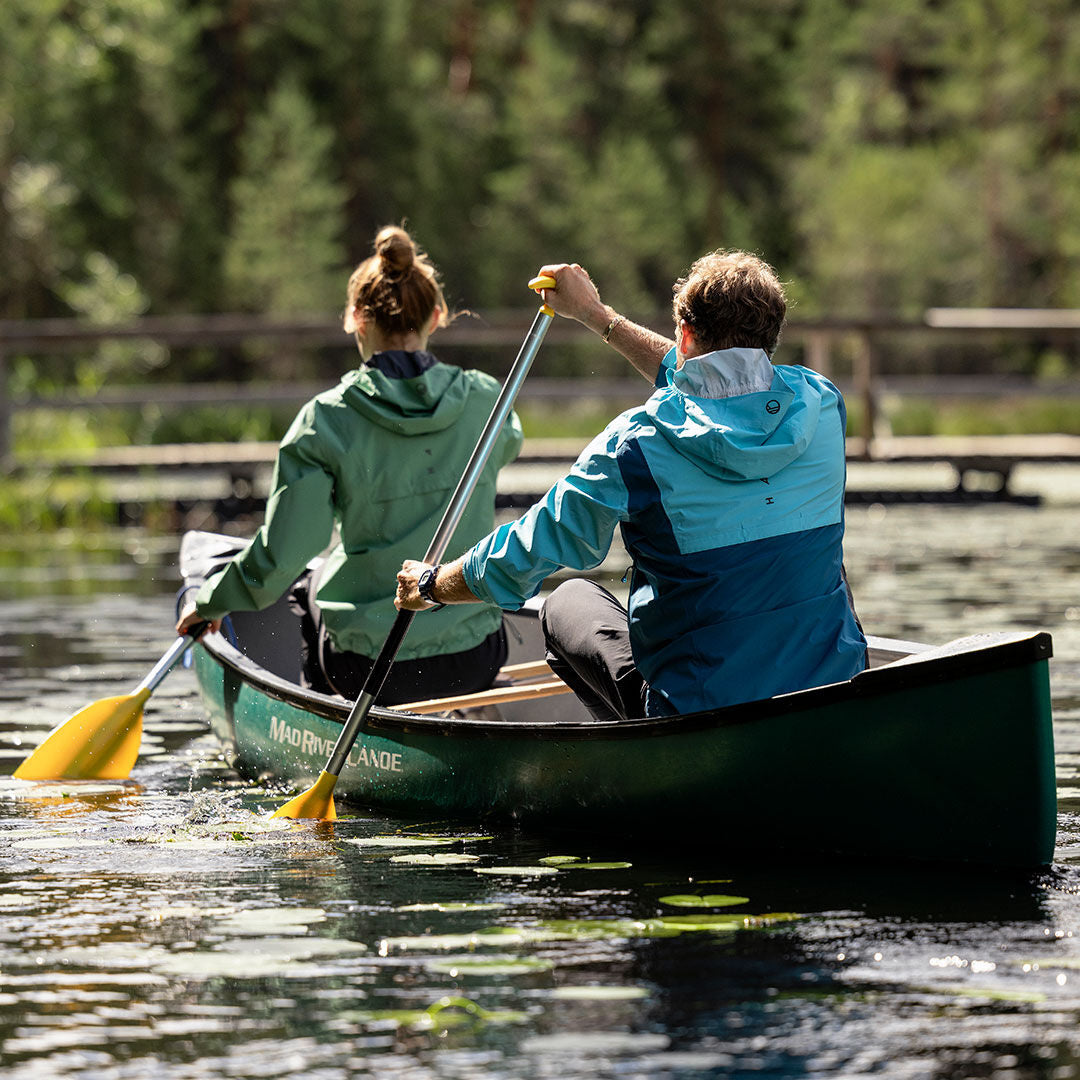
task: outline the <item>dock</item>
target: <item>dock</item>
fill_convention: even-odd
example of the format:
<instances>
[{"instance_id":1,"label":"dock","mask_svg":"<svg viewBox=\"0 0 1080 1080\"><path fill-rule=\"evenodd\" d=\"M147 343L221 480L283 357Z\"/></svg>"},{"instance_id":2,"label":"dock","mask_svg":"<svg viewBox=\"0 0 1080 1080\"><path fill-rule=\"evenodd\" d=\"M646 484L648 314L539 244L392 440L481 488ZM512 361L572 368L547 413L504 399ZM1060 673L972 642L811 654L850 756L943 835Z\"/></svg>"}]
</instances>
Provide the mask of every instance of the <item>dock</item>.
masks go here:
<instances>
[{"instance_id":1,"label":"dock","mask_svg":"<svg viewBox=\"0 0 1080 1080\"><path fill-rule=\"evenodd\" d=\"M42 456L32 464L20 463L9 474L12 479L36 479L48 490L64 477L92 482L100 499L116 504L119 523L140 522L148 505L170 505L182 521L194 513L218 521L261 513L268 493L277 442L222 442L101 448L83 453ZM1018 465L1080 464L1080 436L1047 434L1024 436L892 436L873 439L849 438L846 446L850 472L858 472L860 466L948 466L953 482L919 490L887 481L869 489L849 482L848 502L1032 502L1038 499L1014 491L1010 484ZM519 458L500 472L497 501L503 510L527 508L568 469L588 440L584 438L540 439L527 439Z\"/></svg>"}]
</instances>

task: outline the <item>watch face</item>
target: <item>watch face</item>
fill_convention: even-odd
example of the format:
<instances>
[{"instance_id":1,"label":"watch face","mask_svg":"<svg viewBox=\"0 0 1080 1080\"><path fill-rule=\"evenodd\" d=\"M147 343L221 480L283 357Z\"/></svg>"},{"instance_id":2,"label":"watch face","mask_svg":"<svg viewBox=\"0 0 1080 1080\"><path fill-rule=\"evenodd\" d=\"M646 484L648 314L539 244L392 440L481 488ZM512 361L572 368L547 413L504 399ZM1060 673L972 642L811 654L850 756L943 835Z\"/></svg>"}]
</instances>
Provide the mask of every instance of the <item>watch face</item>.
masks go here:
<instances>
[{"instance_id":1,"label":"watch face","mask_svg":"<svg viewBox=\"0 0 1080 1080\"><path fill-rule=\"evenodd\" d=\"M436 572L436 568L429 568L423 572L418 580L418 593L425 599L431 601L430 591L433 587L435 582Z\"/></svg>"}]
</instances>

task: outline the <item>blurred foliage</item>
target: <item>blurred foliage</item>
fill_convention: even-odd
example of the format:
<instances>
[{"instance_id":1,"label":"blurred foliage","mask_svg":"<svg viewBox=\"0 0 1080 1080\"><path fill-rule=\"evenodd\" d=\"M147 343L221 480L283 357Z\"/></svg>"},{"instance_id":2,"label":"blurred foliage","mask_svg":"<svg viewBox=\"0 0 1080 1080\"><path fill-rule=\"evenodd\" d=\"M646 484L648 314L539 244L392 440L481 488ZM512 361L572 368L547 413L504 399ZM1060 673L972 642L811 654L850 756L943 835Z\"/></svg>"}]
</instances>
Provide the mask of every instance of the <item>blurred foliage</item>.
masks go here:
<instances>
[{"instance_id":1,"label":"blurred foliage","mask_svg":"<svg viewBox=\"0 0 1080 1080\"><path fill-rule=\"evenodd\" d=\"M627 311L664 312L673 280L704 250L733 245L763 252L789 283L796 315L920 314L926 306L1080 306L1080 8L1070 0L938 0L763 0L753 5L690 5L668 0L572 0L553 6L529 0L181 0L4 0L0 19L0 318L74 316L105 323L138 316L225 311L335 315L343 309L345 277L383 223L405 221L442 270L450 304L480 310L523 306L522 283L541 263L574 258L587 265L606 296ZM65 365L11 358L10 385L17 393L139 382L217 377L311 377L315 354L250 348L163 351L143 344L108 344ZM1042 359L1039 346L1008 359L1011 368L1067 376L1076 369L1074 346ZM609 363L609 357L550 350L549 374Z\"/></svg>"},{"instance_id":2,"label":"blurred foliage","mask_svg":"<svg viewBox=\"0 0 1080 1080\"><path fill-rule=\"evenodd\" d=\"M1077 305L1080 279L1077 170L1080 165L1080 8L1067 0L979 3L955 0L929 5L911 0L815 0L798 21L800 65L795 76L804 121L802 146L792 157L793 220L808 309L835 315L881 311L916 314L928 306L1064 307Z\"/></svg>"},{"instance_id":3,"label":"blurred foliage","mask_svg":"<svg viewBox=\"0 0 1080 1080\"><path fill-rule=\"evenodd\" d=\"M86 284L103 310L137 294L151 313L227 310L334 312L342 306L343 272L367 252L377 226L405 218L442 268L452 294L470 306L520 304L518 280L545 260L580 257L624 307L663 308L673 278L706 248L737 245L763 251L795 282L807 312L915 311L930 304L1066 305L1080 302L1080 12L1070 0L946 0L930 5L912 0L766 0L751 7L677 4L672 0L575 0L555 6L528 0L291 0L246 0L7 0L0 10L0 254L8 271L0 285L0 314L9 317L87 314Z\"/></svg>"},{"instance_id":4,"label":"blurred foliage","mask_svg":"<svg viewBox=\"0 0 1080 1080\"><path fill-rule=\"evenodd\" d=\"M1080 435L1080 400L1075 398L1033 397L1028 399L994 399L974 403L968 400L933 399L904 399L887 412L889 426L893 435L1024 435L1059 433Z\"/></svg>"},{"instance_id":5,"label":"blurred foliage","mask_svg":"<svg viewBox=\"0 0 1080 1080\"><path fill-rule=\"evenodd\" d=\"M223 269L225 299L233 308L287 315L319 311L340 288L348 269L340 239L344 222L344 186L330 179L333 132L319 124L307 97L292 79L278 86L269 97L264 112L255 117L240 142L240 169L230 187L233 228L224 245Z\"/></svg>"}]
</instances>

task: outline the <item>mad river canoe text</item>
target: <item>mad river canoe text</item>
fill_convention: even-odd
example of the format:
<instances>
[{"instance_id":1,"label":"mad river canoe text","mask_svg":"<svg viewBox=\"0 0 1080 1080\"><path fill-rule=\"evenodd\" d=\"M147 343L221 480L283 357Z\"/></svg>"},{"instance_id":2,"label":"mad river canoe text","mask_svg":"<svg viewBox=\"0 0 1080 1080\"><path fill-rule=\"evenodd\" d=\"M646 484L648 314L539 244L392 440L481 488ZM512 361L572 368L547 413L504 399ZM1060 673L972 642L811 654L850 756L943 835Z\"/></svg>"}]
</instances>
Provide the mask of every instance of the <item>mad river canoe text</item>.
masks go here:
<instances>
[{"instance_id":1,"label":"mad river canoe text","mask_svg":"<svg viewBox=\"0 0 1080 1080\"><path fill-rule=\"evenodd\" d=\"M276 717L271 717L270 726L270 737L277 742L291 746L306 754L328 757L334 747L334 740L325 739L308 729L291 726ZM402 772L401 754L384 751L369 750L361 744L352 749L347 760L348 765L362 765L385 771Z\"/></svg>"}]
</instances>

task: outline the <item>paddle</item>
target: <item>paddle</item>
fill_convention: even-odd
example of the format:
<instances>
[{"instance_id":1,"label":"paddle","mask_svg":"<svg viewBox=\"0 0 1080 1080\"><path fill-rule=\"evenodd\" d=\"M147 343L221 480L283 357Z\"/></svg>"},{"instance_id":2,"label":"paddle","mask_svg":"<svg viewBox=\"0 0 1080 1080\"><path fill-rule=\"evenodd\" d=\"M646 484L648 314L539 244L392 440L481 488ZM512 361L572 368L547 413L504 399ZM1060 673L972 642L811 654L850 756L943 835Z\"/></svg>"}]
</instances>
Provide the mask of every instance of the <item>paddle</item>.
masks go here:
<instances>
[{"instance_id":1,"label":"paddle","mask_svg":"<svg viewBox=\"0 0 1080 1080\"><path fill-rule=\"evenodd\" d=\"M314 785L276 810L273 817L336 819L333 792L340 772L356 739L361 731L376 697L381 690L416 611L400 610L338 738L325 768ZM440 561L480 476L512 407L515 398L554 316L554 311L544 303L537 313L433 539L423 561L432 565ZM535 290L554 287L556 281L549 277L537 277L528 284Z\"/></svg>"},{"instance_id":2,"label":"paddle","mask_svg":"<svg viewBox=\"0 0 1080 1080\"><path fill-rule=\"evenodd\" d=\"M142 709L147 699L208 624L202 623L192 627L188 635L178 637L142 682L129 694L102 699L86 706L51 732L14 772L14 778L31 780L82 779L123 779L128 777L138 755L142 731Z\"/></svg>"}]
</instances>

